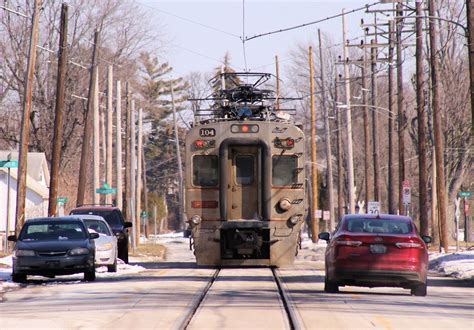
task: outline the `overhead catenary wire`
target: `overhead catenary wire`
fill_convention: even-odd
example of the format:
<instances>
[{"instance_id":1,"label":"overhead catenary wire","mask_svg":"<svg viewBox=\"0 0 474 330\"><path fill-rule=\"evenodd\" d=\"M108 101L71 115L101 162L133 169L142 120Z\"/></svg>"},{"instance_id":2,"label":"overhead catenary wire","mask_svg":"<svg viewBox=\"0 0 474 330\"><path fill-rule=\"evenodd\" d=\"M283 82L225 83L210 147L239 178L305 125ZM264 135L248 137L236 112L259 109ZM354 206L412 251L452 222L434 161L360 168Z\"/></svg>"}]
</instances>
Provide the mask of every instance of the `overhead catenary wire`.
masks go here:
<instances>
[{"instance_id":1,"label":"overhead catenary wire","mask_svg":"<svg viewBox=\"0 0 474 330\"><path fill-rule=\"evenodd\" d=\"M258 38L279 33L285 32L301 28L320 23L337 18L360 11L369 9L369 8L379 4L381 3L378 1L376 2L371 4L367 4L362 7L361 7L337 14L321 19L314 21L306 23L291 27L281 29L252 36L253 37L245 37L245 41L249 41Z\"/></svg>"}]
</instances>

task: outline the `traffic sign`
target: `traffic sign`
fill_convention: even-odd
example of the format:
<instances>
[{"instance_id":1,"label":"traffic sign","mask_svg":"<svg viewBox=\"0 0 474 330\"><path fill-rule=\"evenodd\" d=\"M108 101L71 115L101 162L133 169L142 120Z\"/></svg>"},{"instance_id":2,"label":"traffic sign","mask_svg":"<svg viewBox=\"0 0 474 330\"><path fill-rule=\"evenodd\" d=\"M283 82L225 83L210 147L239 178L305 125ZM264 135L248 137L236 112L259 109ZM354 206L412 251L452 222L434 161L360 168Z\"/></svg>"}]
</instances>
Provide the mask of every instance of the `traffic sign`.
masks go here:
<instances>
[{"instance_id":1,"label":"traffic sign","mask_svg":"<svg viewBox=\"0 0 474 330\"><path fill-rule=\"evenodd\" d=\"M379 214L380 212L380 202L376 201L369 201L368 204L368 214Z\"/></svg>"},{"instance_id":2,"label":"traffic sign","mask_svg":"<svg viewBox=\"0 0 474 330\"><path fill-rule=\"evenodd\" d=\"M112 188L106 183L104 183L104 184L101 188L97 188L96 191L96 193L101 194L116 194L117 189L116 188Z\"/></svg>"},{"instance_id":3,"label":"traffic sign","mask_svg":"<svg viewBox=\"0 0 474 330\"><path fill-rule=\"evenodd\" d=\"M2 160L4 161L0 161L0 168L18 168L18 161L16 160Z\"/></svg>"},{"instance_id":4,"label":"traffic sign","mask_svg":"<svg viewBox=\"0 0 474 330\"><path fill-rule=\"evenodd\" d=\"M142 211L140 214L140 217L143 218L147 218L148 217L148 213L146 211Z\"/></svg>"},{"instance_id":5,"label":"traffic sign","mask_svg":"<svg viewBox=\"0 0 474 330\"><path fill-rule=\"evenodd\" d=\"M406 180L404 181L402 181L402 187L405 188L411 188L411 186L410 181Z\"/></svg>"},{"instance_id":6,"label":"traffic sign","mask_svg":"<svg viewBox=\"0 0 474 330\"><path fill-rule=\"evenodd\" d=\"M462 191L457 195L461 198L464 198L471 199L473 195L473 192L471 191Z\"/></svg>"},{"instance_id":7,"label":"traffic sign","mask_svg":"<svg viewBox=\"0 0 474 330\"><path fill-rule=\"evenodd\" d=\"M411 188L409 187L402 187L402 200L404 205L409 205L411 202Z\"/></svg>"},{"instance_id":8,"label":"traffic sign","mask_svg":"<svg viewBox=\"0 0 474 330\"><path fill-rule=\"evenodd\" d=\"M63 205L68 201L68 198L66 197L58 197L57 199L57 203Z\"/></svg>"}]
</instances>

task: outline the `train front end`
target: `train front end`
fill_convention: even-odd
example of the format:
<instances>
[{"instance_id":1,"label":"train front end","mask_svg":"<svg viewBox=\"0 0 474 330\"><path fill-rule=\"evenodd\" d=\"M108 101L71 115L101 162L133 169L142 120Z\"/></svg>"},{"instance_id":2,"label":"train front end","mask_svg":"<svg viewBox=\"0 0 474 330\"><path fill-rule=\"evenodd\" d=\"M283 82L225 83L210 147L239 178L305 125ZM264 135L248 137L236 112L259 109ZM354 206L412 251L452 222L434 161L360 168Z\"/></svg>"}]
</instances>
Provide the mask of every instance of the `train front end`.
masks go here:
<instances>
[{"instance_id":1,"label":"train front end","mask_svg":"<svg viewBox=\"0 0 474 330\"><path fill-rule=\"evenodd\" d=\"M291 122L263 120L249 120L227 121L223 120L205 123L192 128L186 136L186 212L192 232L191 237L197 264L204 266L272 266L281 267L293 264L298 246L300 232L305 216L305 140L303 132Z\"/></svg>"}]
</instances>

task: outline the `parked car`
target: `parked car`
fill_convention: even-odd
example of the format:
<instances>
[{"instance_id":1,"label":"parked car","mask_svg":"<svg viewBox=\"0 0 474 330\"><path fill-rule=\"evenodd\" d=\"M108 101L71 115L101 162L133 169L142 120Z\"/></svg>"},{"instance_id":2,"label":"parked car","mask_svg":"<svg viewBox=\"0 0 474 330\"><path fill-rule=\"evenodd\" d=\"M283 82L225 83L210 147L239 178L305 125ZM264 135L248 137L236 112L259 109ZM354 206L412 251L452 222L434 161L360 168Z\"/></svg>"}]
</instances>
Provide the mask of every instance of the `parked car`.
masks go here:
<instances>
[{"instance_id":1,"label":"parked car","mask_svg":"<svg viewBox=\"0 0 474 330\"><path fill-rule=\"evenodd\" d=\"M374 287L383 286L392 286L410 289L412 294L418 296L425 296L427 292L427 280L428 254L426 244L431 242L431 237L427 236L420 237L415 225L410 217L394 215L378 215L352 214L344 216L333 234L325 232L319 234L319 238L328 241L325 256L325 291L333 293L338 292L340 286L350 285Z\"/></svg>"},{"instance_id":2,"label":"parked car","mask_svg":"<svg viewBox=\"0 0 474 330\"><path fill-rule=\"evenodd\" d=\"M94 281L96 276L94 260L95 256L95 248L94 239L98 238L100 234L88 232L85 225L81 219L74 217L60 217L58 218L40 218L27 220L23 226L18 237L14 235L8 237L8 240L15 242L13 253L13 259L12 280L15 282L25 282L28 275L38 275L52 277L59 275L66 275L84 272L84 281Z\"/></svg>"},{"instance_id":3,"label":"parked car","mask_svg":"<svg viewBox=\"0 0 474 330\"><path fill-rule=\"evenodd\" d=\"M103 217L94 215L75 215L82 219L90 233L99 233L99 238L95 239L95 262L96 266L107 266L108 272L117 272L117 239L110 227Z\"/></svg>"},{"instance_id":4,"label":"parked car","mask_svg":"<svg viewBox=\"0 0 474 330\"><path fill-rule=\"evenodd\" d=\"M128 228L132 227L132 223L125 220L121 211L118 207L110 206L102 206L93 205L91 206L82 206L74 209L69 213L72 215L95 215L103 217L107 222L112 229L113 233L117 238L117 246L118 258L128 264L129 229Z\"/></svg>"}]
</instances>

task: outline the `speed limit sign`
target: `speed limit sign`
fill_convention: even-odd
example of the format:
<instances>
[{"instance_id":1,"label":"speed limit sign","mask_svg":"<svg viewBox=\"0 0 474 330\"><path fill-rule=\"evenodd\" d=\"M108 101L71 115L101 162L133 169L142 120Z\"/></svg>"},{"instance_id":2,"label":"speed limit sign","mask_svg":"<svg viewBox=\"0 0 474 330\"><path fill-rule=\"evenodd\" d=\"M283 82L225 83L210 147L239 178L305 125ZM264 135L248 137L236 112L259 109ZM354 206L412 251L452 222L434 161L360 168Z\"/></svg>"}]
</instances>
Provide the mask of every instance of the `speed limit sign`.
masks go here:
<instances>
[{"instance_id":1,"label":"speed limit sign","mask_svg":"<svg viewBox=\"0 0 474 330\"><path fill-rule=\"evenodd\" d=\"M402 186L402 200L404 205L407 205L411 204L411 187L409 182L407 181L403 181Z\"/></svg>"}]
</instances>

